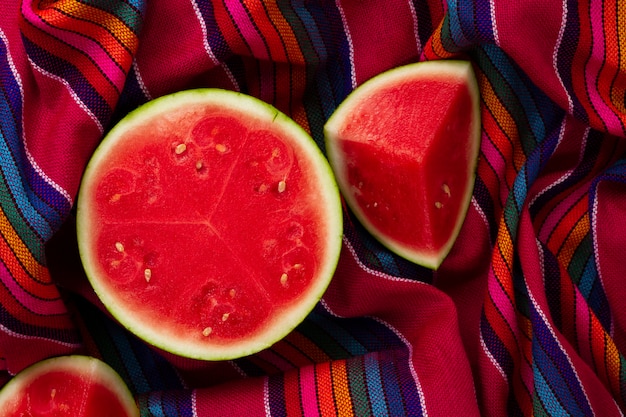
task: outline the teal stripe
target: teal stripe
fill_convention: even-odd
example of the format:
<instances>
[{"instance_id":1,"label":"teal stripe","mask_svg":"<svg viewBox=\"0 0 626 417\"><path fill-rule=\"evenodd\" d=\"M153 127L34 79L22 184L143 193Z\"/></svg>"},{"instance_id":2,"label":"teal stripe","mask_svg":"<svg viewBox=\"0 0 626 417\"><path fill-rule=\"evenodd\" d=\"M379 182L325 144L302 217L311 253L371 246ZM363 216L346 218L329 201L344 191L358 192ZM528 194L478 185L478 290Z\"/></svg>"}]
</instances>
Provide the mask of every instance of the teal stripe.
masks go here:
<instances>
[{"instance_id":1,"label":"teal stripe","mask_svg":"<svg viewBox=\"0 0 626 417\"><path fill-rule=\"evenodd\" d=\"M40 240L46 240L50 238L54 232L49 224L46 220L32 205L26 196L22 181L22 174L16 163L15 158L8 146L7 138L4 131L0 133L0 166L5 182L6 191L12 195L14 199L15 209L21 213L24 218L33 228L38 235ZM0 106L4 107L7 103L0 99ZM3 124L3 130L7 127ZM0 109L0 113L4 109Z\"/></svg>"},{"instance_id":2,"label":"teal stripe","mask_svg":"<svg viewBox=\"0 0 626 417\"><path fill-rule=\"evenodd\" d=\"M314 313L309 316L311 320L317 324L333 337L336 342L346 349L351 356L363 355L368 353L368 349L356 339L344 328L338 325L335 320L330 320L323 317L319 314Z\"/></svg>"},{"instance_id":3,"label":"teal stripe","mask_svg":"<svg viewBox=\"0 0 626 417\"><path fill-rule=\"evenodd\" d=\"M364 366L362 357L356 357L346 362L348 383L355 417L356 416L372 416L373 414L370 405L370 399L368 395L367 382L366 384Z\"/></svg>"},{"instance_id":4,"label":"teal stripe","mask_svg":"<svg viewBox=\"0 0 626 417\"><path fill-rule=\"evenodd\" d=\"M364 366L365 368L367 385L371 401L373 414L378 417L382 417L389 416L384 388L382 383L379 366L379 361L376 353L372 353L364 356Z\"/></svg>"},{"instance_id":5,"label":"teal stripe","mask_svg":"<svg viewBox=\"0 0 626 417\"><path fill-rule=\"evenodd\" d=\"M33 256L40 264L44 263L45 256L43 248L43 242L41 237L37 235L27 222L22 213L20 212L13 199L9 188L6 183L6 179L0 169L0 207L6 216L10 221L18 236L24 243ZM0 155L0 159L4 159L4 155ZM6 236L7 240L10 237Z\"/></svg>"},{"instance_id":6,"label":"teal stripe","mask_svg":"<svg viewBox=\"0 0 626 417\"><path fill-rule=\"evenodd\" d=\"M536 393L541 401L542 404L548 414L552 416L571 416L560 404L543 375L540 371L535 363L533 365L534 381Z\"/></svg>"}]
</instances>

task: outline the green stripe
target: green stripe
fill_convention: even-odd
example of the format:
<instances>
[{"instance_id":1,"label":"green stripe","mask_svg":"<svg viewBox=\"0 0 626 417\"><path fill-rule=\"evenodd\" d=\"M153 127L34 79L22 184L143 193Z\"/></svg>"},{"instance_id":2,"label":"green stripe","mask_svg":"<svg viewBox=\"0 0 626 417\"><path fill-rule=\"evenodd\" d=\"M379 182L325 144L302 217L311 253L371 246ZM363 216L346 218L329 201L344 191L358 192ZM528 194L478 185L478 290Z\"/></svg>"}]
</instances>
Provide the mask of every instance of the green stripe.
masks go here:
<instances>
[{"instance_id":1,"label":"green stripe","mask_svg":"<svg viewBox=\"0 0 626 417\"><path fill-rule=\"evenodd\" d=\"M370 405L370 402L365 377L365 373L363 361L363 357L356 357L347 361L347 373L349 388L355 417L356 416L369 416L373 415Z\"/></svg>"}]
</instances>

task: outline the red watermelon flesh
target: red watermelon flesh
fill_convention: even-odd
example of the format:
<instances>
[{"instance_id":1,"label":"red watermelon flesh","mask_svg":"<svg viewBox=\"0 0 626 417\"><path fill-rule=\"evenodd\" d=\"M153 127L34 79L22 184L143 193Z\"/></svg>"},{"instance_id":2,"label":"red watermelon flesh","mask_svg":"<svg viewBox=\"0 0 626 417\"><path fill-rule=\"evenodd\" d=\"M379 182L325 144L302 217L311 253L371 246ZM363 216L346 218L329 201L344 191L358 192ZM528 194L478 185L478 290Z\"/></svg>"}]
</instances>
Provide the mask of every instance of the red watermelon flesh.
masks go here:
<instances>
[{"instance_id":1,"label":"red watermelon flesh","mask_svg":"<svg viewBox=\"0 0 626 417\"><path fill-rule=\"evenodd\" d=\"M470 199L478 150L480 124L478 114L477 91L469 65L452 61L413 64L395 69L380 75L357 89L337 110L326 125L328 153L344 196L366 228L384 244L399 254L417 263L434 268L438 267L450 248L458 232Z\"/></svg>"},{"instance_id":2,"label":"red watermelon flesh","mask_svg":"<svg viewBox=\"0 0 626 417\"><path fill-rule=\"evenodd\" d=\"M232 97L235 93L212 91L189 103L132 125L113 146L107 146L105 156L96 153L79 201L81 255L95 289L115 316L131 330L160 347L181 355L209 359L227 358L252 352L295 326L319 299L333 272L341 243L341 212L338 194L330 169L310 138L302 140L303 132L284 116L278 117L274 110L255 115L261 102L238 110L239 101L220 103L220 96Z\"/></svg>"},{"instance_id":3,"label":"red watermelon flesh","mask_svg":"<svg viewBox=\"0 0 626 417\"><path fill-rule=\"evenodd\" d=\"M0 392L0 416L5 417L21 416L42 417L46 416L63 417L131 417L139 416L139 412L130 393L121 378L106 364L94 358L76 355L49 359L31 366L17 375Z\"/></svg>"}]
</instances>

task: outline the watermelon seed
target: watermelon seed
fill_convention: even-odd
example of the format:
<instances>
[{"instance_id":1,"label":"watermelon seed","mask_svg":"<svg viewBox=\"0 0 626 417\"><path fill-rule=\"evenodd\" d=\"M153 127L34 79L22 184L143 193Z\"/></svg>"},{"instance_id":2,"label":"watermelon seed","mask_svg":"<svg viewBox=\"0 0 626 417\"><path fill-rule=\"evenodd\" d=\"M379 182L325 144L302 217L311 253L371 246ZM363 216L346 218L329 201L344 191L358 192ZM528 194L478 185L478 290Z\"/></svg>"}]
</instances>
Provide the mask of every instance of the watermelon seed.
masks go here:
<instances>
[{"instance_id":1,"label":"watermelon seed","mask_svg":"<svg viewBox=\"0 0 626 417\"><path fill-rule=\"evenodd\" d=\"M442 189L448 198L449 196L450 198L451 194L450 189L448 185L444 183L442 186Z\"/></svg>"},{"instance_id":2,"label":"watermelon seed","mask_svg":"<svg viewBox=\"0 0 626 417\"><path fill-rule=\"evenodd\" d=\"M436 208L439 209L440 209L444 206L443 205L441 202L437 201L434 203Z\"/></svg>"},{"instance_id":3,"label":"watermelon seed","mask_svg":"<svg viewBox=\"0 0 626 417\"><path fill-rule=\"evenodd\" d=\"M219 143L215 145L215 149L219 152L221 153L225 153L227 149L225 145L220 143Z\"/></svg>"},{"instance_id":4,"label":"watermelon seed","mask_svg":"<svg viewBox=\"0 0 626 417\"><path fill-rule=\"evenodd\" d=\"M224 313L222 316L222 320L224 323L227 319L228 320L230 313Z\"/></svg>"},{"instance_id":5,"label":"watermelon seed","mask_svg":"<svg viewBox=\"0 0 626 417\"><path fill-rule=\"evenodd\" d=\"M116 250L121 253L122 252L124 252L124 245L120 242L116 242L115 245Z\"/></svg>"},{"instance_id":6,"label":"watermelon seed","mask_svg":"<svg viewBox=\"0 0 626 417\"><path fill-rule=\"evenodd\" d=\"M205 327L202 332L203 336L208 337L212 332L212 328L210 327Z\"/></svg>"},{"instance_id":7,"label":"watermelon seed","mask_svg":"<svg viewBox=\"0 0 626 417\"><path fill-rule=\"evenodd\" d=\"M287 285L288 277L287 273L283 273L280 278L280 281L281 285L285 286Z\"/></svg>"},{"instance_id":8,"label":"watermelon seed","mask_svg":"<svg viewBox=\"0 0 626 417\"><path fill-rule=\"evenodd\" d=\"M283 193L286 189L286 184L285 180L281 180L278 184L278 188L277 189L279 193Z\"/></svg>"},{"instance_id":9,"label":"watermelon seed","mask_svg":"<svg viewBox=\"0 0 626 417\"><path fill-rule=\"evenodd\" d=\"M229 294L230 297L233 298L234 298L236 294L236 290L234 289L230 289Z\"/></svg>"},{"instance_id":10,"label":"watermelon seed","mask_svg":"<svg viewBox=\"0 0 626 417\"><path fill-rule=\"evenodd\" d=\"M116 193L112 195L109 200L110 203L114 203L120 200L121 196L121 194L120 193Z\"/></svg>"},{"instance_id":11,"label":"watermelon seed","mask_svg":"<svg viewBox=\"0 0 626 417\"><path fill-rule=\"evenodd\" d=\"M265 183L261 184L258 188L258 192L261 193L265 193L267 191L268 187Z\"/></svg>"},{"instance_id":12,"label":"watermelon seed","mask_svg":"<svg viewBox=\"0 0 626 417\"><path fill-rule=\"evenodd\" d=\"M152 278L152 273L151 269L147 268L144 271L144 275L146 282L150 282L151 276Z\"/></svg>"},{"instance_id":13,"label":"watermelon seed","mask_svg":"<svg viewBox=\"0 0 626 417\"><path fill-rule=\"evenodd\" d=\"M195 166L197 170L201 170L203 168L203 164L202 161L197 161L195 165Z\"/></svg>"},{"instance_id":14,"label":"watermelon seed","mask_svg":"<svg viewBox=\"0 0 626 417\"><path fill-rule=\"evenodd\" d=\"M182 143L181 143L177 145L174 150L177 155L180 155L185 152L187 148L186 144Z\"/></svg>"},{"instance_id":15,"label":"watermelon seed","mask_svg":"<svg viewBox=\"0 0 626 417\"><path fill-rule=\"evenodd\" d=\"M55 388L54 387L51 391L50 396L53 400L55 397L57 392Z\"/></svg>"}]
</instances>

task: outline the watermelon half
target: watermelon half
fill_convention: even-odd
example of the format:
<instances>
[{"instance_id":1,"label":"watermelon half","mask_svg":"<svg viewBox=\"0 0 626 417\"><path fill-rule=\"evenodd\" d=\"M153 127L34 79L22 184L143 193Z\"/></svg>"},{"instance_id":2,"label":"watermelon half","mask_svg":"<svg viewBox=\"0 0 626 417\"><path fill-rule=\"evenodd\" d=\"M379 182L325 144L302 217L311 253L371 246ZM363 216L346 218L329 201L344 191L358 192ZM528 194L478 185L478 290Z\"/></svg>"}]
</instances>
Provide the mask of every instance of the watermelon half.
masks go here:
<instances>
[{"instance_id":1,"label":"watermelon half","mask_svg":"<svg viewBox=\"0 0 626 417\"><path fill-rule=\"evenodd\" d=\"M339 106L325 125L327 153L343 195L354 213L366 229L384 245L397 254L416 263L436 270L450 250L459 232L471 199L480 142L479 92L471 64L465 61L430 61L411 64L390 70L374 77L355 89Z\"/></svg>"},{"instance_id":2,"label":"watermelon half","mask_svg":"<svg viewBox=\"0 0 626 417\"><path fill-rule=\"evenodd\" d=\"M138 417L140 413L132 395L122 378L107 364L93 357L76 355L51 358L38 362L20 372L5 385L0 392L0 417L17 417L21 416L40 417L48 416L61 417Z\"/></svg>"},{"instance_id":3,"label":"watermelon half","mask_svg":"<svg viewBox=\"0 0 626 417\"><path fill-rule=\"evenodd\" d=\"M331 168L314 140L294 121L271 106L248 95L217 89L199 89L175 93L152 101L129 114L109 132L91 158L83 177L77 205L77 234L82 263L95 292L114 317L136 335L155 346L178 355L205 360L231 359L254 353L281 339L306 317L325 292L336 267L342 242L342 212L339 193Z\"/></svg>"}]
</instances>

